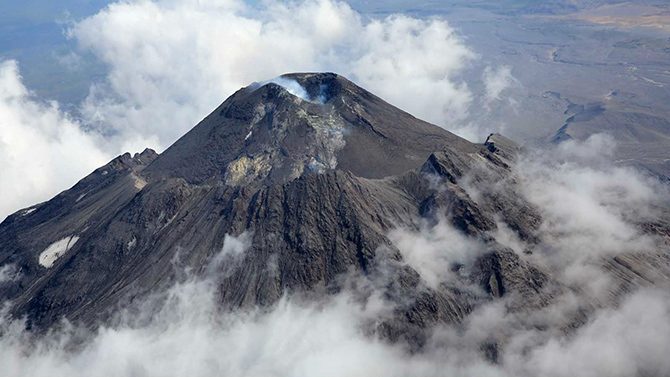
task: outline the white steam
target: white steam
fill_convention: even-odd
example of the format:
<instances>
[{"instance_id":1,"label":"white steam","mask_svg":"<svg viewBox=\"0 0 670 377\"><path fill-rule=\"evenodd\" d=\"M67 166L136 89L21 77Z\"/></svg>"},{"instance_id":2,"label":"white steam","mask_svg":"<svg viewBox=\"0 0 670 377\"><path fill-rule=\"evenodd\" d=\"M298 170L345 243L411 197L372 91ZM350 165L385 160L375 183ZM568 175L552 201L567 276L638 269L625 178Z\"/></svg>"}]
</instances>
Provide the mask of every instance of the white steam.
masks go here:
<instances>
[{"instance_id":1,"label":"white steam","mask_svg":"<svg viewBox=\"0 0 670 377\"><path fill-rule=\"evenodd\" d=\"M266 81L260 84L261 86L269 83L273 83L282 87L287 90L291 94L300 98L305 101L314 101L307 92L304 87L294 80L281 77L276 77L276 78Z\"/></svg>"}]
</instances>

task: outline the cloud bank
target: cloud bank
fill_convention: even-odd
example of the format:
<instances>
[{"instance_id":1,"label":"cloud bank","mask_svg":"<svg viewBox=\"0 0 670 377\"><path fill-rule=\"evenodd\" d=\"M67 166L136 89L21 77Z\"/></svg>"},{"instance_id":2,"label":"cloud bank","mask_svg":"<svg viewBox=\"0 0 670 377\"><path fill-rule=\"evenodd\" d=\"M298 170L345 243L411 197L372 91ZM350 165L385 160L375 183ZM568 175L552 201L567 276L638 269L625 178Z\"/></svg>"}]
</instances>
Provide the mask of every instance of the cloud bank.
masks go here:
<instances>
[{"instance_id":1,"label":"cloud bank","mask_svg":"<svg viewBox=\"0 0 670 377\"><path fill-rule=\"evenodd\" d=\"M510 297L481 306L461 324L437 326L421 353L410 353L400 344L391 344L375 335L373 326L394 307L380 292L362 301L353 290L309 300L297 295L287 295L270 308L254 308L232 312L222 310L218 304L218 266L199 277L190 276L132 309L121 312L115 325L103 327L93 332L67 325L43 337L25 332L21 321L0 319L0 362L5 376L50 376L204 376L223 375L246 376L441 376L445 375L527 377L539 375L555 377L600 376L667 375L670 369L665 352L670 346L670 297L665 290L645 288L635 292L617 305L597 309L580 328L570 331L561 328L570 313L565 307L571 297L559 298L554 306L519 314L508 310ZM449 278L425 263L437 257L437 266L449 260L468 261L467 251L478 243L440 221L437 227L407 237L407 233L399 231L390 236L403 251L407 264L413 266L430 285ZM247 253L251 235L244 233L239 236L226 235L222 251L211 260L213 264L227 263L228 268ZM481 345L490 340L503 340L497 365L485 357ZM555 249L567 262L575 256L559 244ZM553 167L543 173L558 176L567 172ZM551 209L542 208L544 214L551 214ZM582 253L589 246L581 244ZM523 178L531 181L535 174ZM575 238L580 244L582 234Z\"/></svg>"},{"instance_id":2,"label":"cloud bank","mask_svg":"<svg viewBox=\"0 0 670 377\"><path fill-rule=\"evenodd\" d=\"M58 104L51 102L43 103L33 97L21 81L17 62L11 61L0 62L0 167L0 182L2 186L2 195L0 195L0 220L4 220L6 215L19 209L48 199L56 193L66 189L92 171L107 162L109 155L97 146L100 141L95 134L85 131L80 123L74 120L59 109Z\"/></svg>"},{"instance_id":3,"label":"cloud bank","mask_svg":"<svg viewBox=\"0 0 670 377\"><path fill-rule=\"evenodd\" d=\"M605 259L629 253L647 253L661 241L640 233L639 224L657 218L658 210L668 203L667 188L633 170L609 164L607 156L615 146L609 138L598 135L584 142L572 141L548 150L528 152L516 165L515 180L525 198L537 207L544 218L535 245L528 245L512 234L496 234L497 240L518 251L518 255L546 268L566 288L547 306L516 312L513 294L478 306L461 324L436 325L422 351L410 354L401 342L393 344L375 334L375 325L392 313L394 305L373 281L364 288L374 290L362 300L353 283L340 293L318 297L287 294L272 307L227 311L218 305L221 271L236 267L248 251L251 237L247 231L238 236L226 235L222 249L203 276L188 275L165 292L161 292L135 307L121 311L116 321L93 332L67 324L43 337L25 331L23 322L0 316L0 361L5 376L202 376L223 375L246 376L408 376L476 375L481 376L645 376L668 375L670 368L665 352L670 346L670 297L665 289L640 286L631 288L627 295L612 299L612 277L600 267ZM405 263L416 270L429 288L440 289L439 284L450 279L448 265L457 262L467 267L485 247L481 241L461 233L444 221L412 231L399 229L388 235L400 251ZM481 345L497 343L497 364L487 357ZM11 266L0 268L0 284L11 279L15 272ZM570 327L586 307L589 315L575 328ZM465 187L474 199L486 187ZM502 233L513 232L508 228L500 227ZM533 255L522 253L531 246ZM357 279L382 279L374 276Z\"/></svg>"},{"instance_id":4,"label":"cloud bank","mask_svg":"<svg viewBox=\"0 0 670 377\"><path fill-rule=\"evenodd\" d=\"M74 25L69 33L84 50L92 52L110 68L108 78L93 88L83 108L85 118L100 129L112 130L123 147L136 150L149 145L162 149L174 141L229 95L244 85L289 72L312 71L332 71L347 76L382 97L420 117L447 127L465 118L473 95L467 85L458 78L460 72L475 56L446 21L438 19L424 20L398 15L368 21L343 2L327 0L311 0L295 2L268 2L254 7L238 1L210 1L134 1L114 3L97 14Z\"/></svg>"}]
</instances>

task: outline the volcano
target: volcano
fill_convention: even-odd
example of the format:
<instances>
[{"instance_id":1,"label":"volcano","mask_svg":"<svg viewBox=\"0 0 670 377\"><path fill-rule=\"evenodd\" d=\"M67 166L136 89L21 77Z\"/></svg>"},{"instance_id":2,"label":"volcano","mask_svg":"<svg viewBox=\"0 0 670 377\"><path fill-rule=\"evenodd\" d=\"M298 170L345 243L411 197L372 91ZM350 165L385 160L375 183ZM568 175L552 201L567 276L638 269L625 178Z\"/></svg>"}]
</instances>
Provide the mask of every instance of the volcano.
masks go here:
<instances>
[{"instance_id":1,"label":"volcano","mask_svg":"<svg viewBox=\"0 0 670 377\"><path fill-rule=\"evenodd\" d=\"M517 311L546 306L565 288L552 278L552 273L504 245L496 236L502 223L528 245L533 245L543 218L537 209L519 194L513 166L520 147L502 136L493 134L482 144L475 144L398 109L341 76L331 73L298 73L240 89L160 155L149 149L136 155L122 154L49 201L11 214L0 226L0 265L15 265L17 278L0 284L0 298L13 302L12 315L27 317L30 329L49 329L63 319L94 327L111 319L117 310L179 280L181 271L218 274L220 283L217 291L222 309L273 306L283 295L298 293L326 295L341 291L352 278L377 282L387 299L397 303L393 313L375 324L374 330L393 341L402 339L419 348L425 340L425 330L438 323L459 323L481 303L513 296ZM454 263L450 268L456 280L431 285L407 262L388 234L395 229L431 227L444 222L483 245L468 265ZM608 266L621 279L620 292L653 279L651 271L668 267L667 256L659 253L653 261L622 257ZM249 247L232 262L212 263L230 237L246 237ZM477 187L481 195L471 196L468 187Z\"/></svg>"}]
</instances>

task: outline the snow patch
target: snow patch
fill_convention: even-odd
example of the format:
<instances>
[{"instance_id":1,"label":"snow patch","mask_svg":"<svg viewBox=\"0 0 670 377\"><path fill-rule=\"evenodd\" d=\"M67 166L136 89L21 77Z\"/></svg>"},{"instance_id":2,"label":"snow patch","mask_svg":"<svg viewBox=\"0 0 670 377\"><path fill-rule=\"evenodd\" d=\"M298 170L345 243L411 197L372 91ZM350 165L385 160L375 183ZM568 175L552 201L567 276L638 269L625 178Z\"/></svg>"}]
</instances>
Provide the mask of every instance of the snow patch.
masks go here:
<instances>
[{"instance_id":1,"label":"snow patch","mask_svg":"<svg viewBox=\"0 0 670 377\"><path fill-rule=\"evenodd\" d=\"M78 202L82 200L87 194L88 193L83 193L85 194L81 194L76 200L76 202Z\"/></svg>"},{"instance_id":2,"label":"snow patch","mask_svg":"<svg viewBox=\"0 0 670 377\"><path fill-rule=\"evenodd\" d=\"M48 268L52 267L56 260L60 257L72 247L79 240L79 236L71 236L62 239L53 243L42 252L39 257L39 264L44 267Z\"/></svg>"},{"instance_id":3,"label":"snow patch","mask_svg":"<svg viewBox=\"0 0 670 377\"><path fill-rule=\"evenodd\" d=\"M21 216L26 216L34 212L35 210L36 212L36 208L30 208L25 210L21 213L20 217Z\"/></svg>"},{"instance_id":4,"label":"snow patch","mask_svg":"<svg viewBox=\"0 0 670 377\"><path fill-rule=\"evenodd\" d=\"M137 241L136 237L134 235L133 237L127 244L128 251L129 250L131 250L136 245Z\"/></svg>"},{"instance_id":5,"label":"snow patch","mask_svg":"<svg viewBox=\"0 0 670 377\"><path fill-rule=\"evenodd\" d=\"M248 134L246 136L244 140L246 141L247 140L252 136L253 130L250 130Z\"/></svg>"}]
</instances>

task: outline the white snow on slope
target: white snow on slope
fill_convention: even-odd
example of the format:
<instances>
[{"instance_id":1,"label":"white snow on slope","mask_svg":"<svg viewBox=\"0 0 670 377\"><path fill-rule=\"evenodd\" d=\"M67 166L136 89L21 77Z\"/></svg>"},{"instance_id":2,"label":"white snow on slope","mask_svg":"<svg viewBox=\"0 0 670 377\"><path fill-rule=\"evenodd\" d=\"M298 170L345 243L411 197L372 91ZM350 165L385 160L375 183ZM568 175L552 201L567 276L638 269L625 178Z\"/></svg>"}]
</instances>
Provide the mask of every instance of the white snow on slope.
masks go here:
<instances>
[{"instance_id":1,"label":"white snow on slope","mask_svg":"<svg viewBox=\"0 0 670 377\"><path fill-rule=\"evenodd\" d=\"M39 264L44 267L48 268L52 267L55 261L72 247L78 241L79 237L77 236L71 236L62 239L53 243L42 252L39 257Z\"/></svg>"},{"instance_id":2,"label":"white snow on slope","mask_svg":"<svg viewBox=\"0 0 670 377\"><path fill-rule=\"evenodd\" d=\"M35 208L31 208L24 210L21 214L21 216L26 216L32 213L37 209Z\"/></svg>"}]
</instances>

